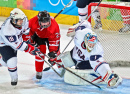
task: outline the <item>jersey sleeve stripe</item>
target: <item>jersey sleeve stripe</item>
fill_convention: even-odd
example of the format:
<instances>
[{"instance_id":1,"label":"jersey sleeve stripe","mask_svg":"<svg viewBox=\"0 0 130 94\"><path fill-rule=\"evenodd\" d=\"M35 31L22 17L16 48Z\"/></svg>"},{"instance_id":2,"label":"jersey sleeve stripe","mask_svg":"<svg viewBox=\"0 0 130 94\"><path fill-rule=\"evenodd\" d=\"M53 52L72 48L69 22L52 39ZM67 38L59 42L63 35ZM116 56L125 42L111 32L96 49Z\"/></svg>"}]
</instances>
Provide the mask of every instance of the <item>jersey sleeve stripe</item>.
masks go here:
<instances>
[{"instance_id":1,"label":"jersey sleeve stripe","mask_svg":"<svg viewBox=\"0 0 130 94\"><path fill-rule=\"evenodd\" d=\"M22 41L17 48L18 49L20 49L22 47L23 43Z\"/></svg>"},{"instance_id":2,"label":"jersey sleeve stripe","mask_svg":"<svg viewBox=\"0 0 130 94\"><path fill-rule=\"evenodd\" d=\"M103 64L109 64L105 62L101 62L95 67L94 71L96 72L99 67Z\"/></svg>"}]
</instances>

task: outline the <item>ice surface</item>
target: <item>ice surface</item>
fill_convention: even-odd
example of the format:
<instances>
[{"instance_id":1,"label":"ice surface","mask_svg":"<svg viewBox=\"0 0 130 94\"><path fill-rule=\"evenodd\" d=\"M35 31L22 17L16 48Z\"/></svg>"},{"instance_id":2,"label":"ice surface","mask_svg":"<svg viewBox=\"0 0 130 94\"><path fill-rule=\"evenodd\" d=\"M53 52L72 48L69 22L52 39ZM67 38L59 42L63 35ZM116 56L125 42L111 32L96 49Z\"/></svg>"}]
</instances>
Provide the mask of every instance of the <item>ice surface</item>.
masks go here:
<instances>
[{"instance_id":1,"label":"ice surface","mask_svg":"<svg viewBox=\"0 0 130 94\"><path fill-rule=\"evenodd\" d=\"M77 86L66 84L63 80L63 78L61 78L55 73L51 70L48 71L43 73L43 77L41 81L40 82L36 82L35 75L35 57L30 55L30 54L24 52L18 51L18 81L19 79L18 84L16 87L12 87L10 83L11 80L7 69L6 67L0 67L0 94L130 94L130 68L114 68L112 69L123 77L129 79L123 79L123 82L121 86L120 86L116 89L108 89L100 90L96 87L91 85L89 86ZM71 39L66 36L67 28L70 26L66 25L60 25L61 33L61 53L67 44ZM72 42L66 50L67 51L71 50L72 49L74 45L73 40ZM4 19L3 17L0 17L0 24L2 24ZM47 67L46 63L43 67ZM56 66L55 68L57 68ZM106 87L105 85L104 87Z\"/></svg>"}]
</instances>

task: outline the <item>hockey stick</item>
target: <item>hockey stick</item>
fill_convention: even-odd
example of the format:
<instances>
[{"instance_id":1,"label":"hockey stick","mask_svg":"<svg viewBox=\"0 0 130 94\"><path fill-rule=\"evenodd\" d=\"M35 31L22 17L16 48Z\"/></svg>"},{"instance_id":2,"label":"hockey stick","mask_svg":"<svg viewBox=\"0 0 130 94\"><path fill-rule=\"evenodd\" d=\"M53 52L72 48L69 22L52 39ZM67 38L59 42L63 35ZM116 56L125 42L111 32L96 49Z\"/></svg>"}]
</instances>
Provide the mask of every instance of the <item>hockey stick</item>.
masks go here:
<instances>
[{"instance_id":1,"label":"hockey stick","mask_svg":"<svg viewBox=\"0 0 130 94\"><path fill-rule=\"evenodd\" d=\"M97 9L99 5L102 1L103 0L100 0L96 7L95 7L89 16L88 15L87 21L89 19L93 12ZM62 53L59 55L63 54L63 53L72 41L74 38L73 36L72 38L64 49ZM75 28L75 29L83 23L85 21L83 21L76 27Z\"/></svg>"},{"instance_id":2,"label":"hockey stick","mask_svg":"<svg viewBox=\"0 0 130 94\"><path fill-rule=\"evenodd\" d=\"M96 7L95 7L91 13L88 17L87 20L89 19L92 14L97 8L102 1L103 0L100 0ZM73 36L72 38L67 45L59 56L61 56L66 49L72 41L74 38ZM51 68L49 67L48 67L43 70L43 71L47 71ZM82 21L75 29L83 23L85 21Z\"/></svg>"},{"instance_id":3,"label":"hockey stick","mask_svg":"<svg viewBox=\"0 0 130 94\"><path fill-rule=\"evenodd\" d=\"M71 0L60 12L53 18L56 18L65 8L73 2L73 0Z\"/></svg>"},{"instance_id":4,"label":"hockey stick","mask_svg":"<svg viewBox=\"0 0 130 94\"><path fill-rule=\"evenodd\" d=\"M103 89L101 87L87 80L75 73L69 69L59 64L55 61L54 60L55 64L58 64L56 65L60 66L71 73L85 81L91 84L92 85L93 85L99 88L99 89ZM45 54L44 53L45 57L50 58L50 57ZM39 56L43 59L40 55Z\"/></svg>"},{"instance_id":5,"label":"hockey stick","mask_svg":"<svg viewBox=\"0 0 130 94\"><path fill-rule=\"evenodd\" d=\"M63 54L64 52L73 39L71 39L71 41L69 41L68 45L67 45L59 56ZM50 68L51 67L47 67L42 71L48 71ZM57 55L57 57L58 57L58 56Z\"/></svg>"},{"instance_id":6,"label":"hockey stick","mask_svg":"<svg viewBox=\"0 0 130 94\"><path fill-rule=\"evenodd\" d=\"M56 73L61 77L63 77L52 67L53 66L44 59L40 56L41 55L36 52L37 55L43 60L44 60L44 63L45 61L47 65L51 68L52 68L52 70ZM45 55L45 54L44 53L44 55Z\"/></svg>"}]
</instances>

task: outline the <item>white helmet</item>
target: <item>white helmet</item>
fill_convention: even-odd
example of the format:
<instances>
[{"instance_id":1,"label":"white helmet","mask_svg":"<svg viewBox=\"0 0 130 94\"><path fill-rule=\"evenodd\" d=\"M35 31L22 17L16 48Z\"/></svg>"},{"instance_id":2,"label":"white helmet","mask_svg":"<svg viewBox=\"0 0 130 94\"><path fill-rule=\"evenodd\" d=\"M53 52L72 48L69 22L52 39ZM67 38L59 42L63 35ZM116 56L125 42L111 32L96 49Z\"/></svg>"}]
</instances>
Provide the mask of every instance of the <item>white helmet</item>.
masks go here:
<instances>
[{"instance_id":1,"label":"white helmet","mask_svg":"<svg viewBox=\"0 0 130 94\"><path fill-rule=\"evenodd\" d=\"M16 19L24 19L26 17L24 13L18 8L14 8L10 13L11 18Z\"/></svg>"},{"instance_id":2,"label":"white helmet","mask_svg":"<svg viewBox=\"0 0 130 94\"><path fill-rule=\"evenodd\" d=\"M86 48L88 51L88 52L92 52L91 51L94 47L97 42L97 36L94 32L91 32L87 33L84 37L84 41Z\"/></svg>"},{"instance_id":3,"label":"white helmet","mask_svg":"<svg viewBox=\"0 0 130 94\"><path fill-rule=\"evenodd\" d=\"M10 18L11 16L12 20L15 20L14 24L17 25L17 21L19 20L23 20L23 24L22 25L24 24L26 17L26 15L18 8L14 8L10 13Z\"/></svg>"}]
</instances>

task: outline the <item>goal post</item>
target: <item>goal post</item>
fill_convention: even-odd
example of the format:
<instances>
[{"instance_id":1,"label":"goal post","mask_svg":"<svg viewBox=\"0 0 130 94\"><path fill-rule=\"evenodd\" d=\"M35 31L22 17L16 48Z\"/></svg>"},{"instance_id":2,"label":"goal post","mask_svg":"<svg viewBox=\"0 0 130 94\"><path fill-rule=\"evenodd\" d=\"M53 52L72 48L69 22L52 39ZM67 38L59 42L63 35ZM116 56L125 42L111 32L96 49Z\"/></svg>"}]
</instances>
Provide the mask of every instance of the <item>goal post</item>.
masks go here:
<instances>
[{"instance_id":1,"label":"goal post","mask_svg":"<svg viewBox=\"0 0 130 94\"><path fill-rule=\"evenodd\" d=\"M117 4L116 2L112 2L111 4L107 2L106 3L102 2L98 7L98 11L99 9L101 19L102 27L102 31L97 31L93 29L97 34L98 36L98 38L103 47L104 51L104 58L107 62L112 64L113 63L123 66L130 66L130 29L125 33L119 33L119 30L124 27L125 27L124 22L126 25L125 21L126 19L126 22L129 22L128 24L130 25L130 6L130 2L127 2L126 6L118 5ZM88 6L88 17L91 14L93 7L97 5L97 3L90 3ZM91 17L87 20L92 23L92 27L94 27L95 23L94 19ZM127 17L125 12L124 19L121 12L121 10L126 10L128 13ZM127 65L122 65L125 64ZM119 4L119 2L117 3ZM127 18L128 16L129 18Z\"/></svg>"}]
</instances>

